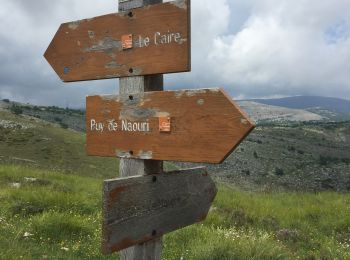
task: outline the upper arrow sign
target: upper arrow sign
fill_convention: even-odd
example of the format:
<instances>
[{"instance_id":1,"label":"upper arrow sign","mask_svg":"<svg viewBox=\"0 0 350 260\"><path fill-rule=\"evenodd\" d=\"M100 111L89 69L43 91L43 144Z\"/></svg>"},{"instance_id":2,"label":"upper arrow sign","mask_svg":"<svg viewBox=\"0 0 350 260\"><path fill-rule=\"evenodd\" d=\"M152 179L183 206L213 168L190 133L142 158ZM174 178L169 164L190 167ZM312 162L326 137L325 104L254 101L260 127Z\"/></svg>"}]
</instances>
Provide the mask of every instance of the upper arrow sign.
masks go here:
<instances>
[{"instance_id":1,"label":"upper arrow sign","mask_svg":"<svg viewBox=\"0 0 350 260\"><path fill-rule=\"evenodd\" d=\"M254 127L254 125L239 107L220 89L201 89L199 90L189 90L149 92L126 96L95 96L87 97L87 108L86 112L87 124L87 155L106 156L115 156L129 158L198 162L219 163L223 161Z\"/></svg>"},{"instance_id":2,"label":"upper arrow sign","mask_svg":"<svg viewBox=\"0 0 350 260\"><path fill-rule=\"evenodd\" d=\"M56 34L44 55L47 60L62 80L67 82L74 81L91 80L132 76L168 73L190 71L190 0L179 0L166 3L137 8L127 12L123 12L62 24Z\"/></svg>"}]
</instances>

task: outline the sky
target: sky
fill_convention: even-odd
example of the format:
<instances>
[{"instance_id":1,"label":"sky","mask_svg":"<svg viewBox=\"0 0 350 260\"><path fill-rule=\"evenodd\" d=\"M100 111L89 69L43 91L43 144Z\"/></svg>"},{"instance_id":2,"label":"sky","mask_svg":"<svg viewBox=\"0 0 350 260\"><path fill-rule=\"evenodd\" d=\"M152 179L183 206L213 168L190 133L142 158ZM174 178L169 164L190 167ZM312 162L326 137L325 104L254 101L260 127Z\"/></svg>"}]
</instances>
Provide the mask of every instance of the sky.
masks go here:
<instances>
[{"instance_id":1,"label":"sky","mask_svg":"<svg viewBox=\"0 0 350 260\"><path fill-rule=\"evenodd\" d=\"M192 72L165 75L165 90L222 87L236 99L267 98L302 95L313 95L337 97L350 99L350 0L228 0L192 0ZM63 84L43 56L45 51L61 23L117 12L117 0L57 0L53 1L43 0L1 0L0 17L0 99L6 98L21 102L42 105L54 105L64 107L81 108L85 106L85 97L89 95L118 93L118 80L114 79Z\"/></svg>"}]
</instances>

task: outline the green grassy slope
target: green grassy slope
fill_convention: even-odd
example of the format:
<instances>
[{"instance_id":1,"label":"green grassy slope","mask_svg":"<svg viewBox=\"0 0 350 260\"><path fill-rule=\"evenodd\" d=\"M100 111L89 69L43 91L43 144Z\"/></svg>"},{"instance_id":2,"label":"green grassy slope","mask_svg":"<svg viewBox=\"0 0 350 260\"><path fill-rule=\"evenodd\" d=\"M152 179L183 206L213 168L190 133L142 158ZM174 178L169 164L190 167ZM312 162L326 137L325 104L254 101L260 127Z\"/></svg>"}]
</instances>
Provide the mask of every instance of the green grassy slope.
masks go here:
<instances>
[{"instance_id":1,"label":"green grassy slope","mask_svg":"<svg viewBox=\"0 0 350 260\"><path fill-rule=\"evenodd\" d=\"M350 194L324 193L315 194L309 193L280 193L244 192L225 186L220 186L219 192L207 219L203 224L193 226L171 234L166 237L166 244L169 248L166 252L167 259L178 259L182 256L186 259L350 259L350 221L347 216L350 212L348 205L350 198Z\"/></svg>"},{"instance_id":2,"label":"green grassy slope","mask_svg":"<svg viewBox=\"0 0 350 260\"><path fill-rule=\"evenodd\" d=\"M89 258L99 255L101 192L101 181L96 178L86 177L45 170L31 169L27 167L9 166L0 166L0 244L0 259L27 259L60 258L64 259L75 258Z\"/></svg>"},{"instance_id":3,"label":"green grassy slope","mask_svg":"<svg viewBox=\"0 0 350 260\"><path fill-rule=\"evenodd\" d=\"M29 165L44 169L58 170L88 176L99 176L104 178L108 178L117 176L118 170L118 160L114 158L99 158L87 156L85 152L85 135L80 132L68 129L64 129L57 125L31 117L23 115L15 115L5 110L0 110L0 163Z\"/></svg>"},{"instance_id":4,"label":"green grassy slope","mask_svg":"<svg viewBox=\"0 0 350 260\"><path fill-rule=\"evenodd\" d=\"M323 193L258 193L244 192L220 185L217 197L206 221L166 235L164 241L164 259L313 259L350 259L350 216L350 195L331 192ZM58 172L15 166L0 166L0 259L115 259L116 255L104 257L100 254L101 224L101 180L97 178L80 176Z\"/></svg>"}]
</instances>

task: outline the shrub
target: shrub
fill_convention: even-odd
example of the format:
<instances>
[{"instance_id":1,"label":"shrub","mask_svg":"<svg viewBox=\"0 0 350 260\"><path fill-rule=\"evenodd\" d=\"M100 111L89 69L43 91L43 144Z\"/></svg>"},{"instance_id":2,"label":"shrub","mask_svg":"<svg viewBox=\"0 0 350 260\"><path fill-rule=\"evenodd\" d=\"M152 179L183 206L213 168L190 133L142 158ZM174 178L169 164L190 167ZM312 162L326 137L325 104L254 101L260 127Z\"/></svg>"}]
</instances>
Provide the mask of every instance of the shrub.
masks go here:
<instances>
[{"instance_id":1,"label":"shrub","mask_svg":"<svg viewBox=\"0 0 350 260\"><path fill-rule=\"evenodd\" d=\"M275 170L275 174L278 176L280 176L284 175L284 170L282 168L276 167Z\"/></svg>"},{"instance_id":2,"label":"shrub","mask_svg":"<svg viewBox=\"0 0 350 260\"><path fill-rule=\"evenodd\" d=\"M297 230L281 229L283 230L279 230L276 234L276 237L278 240L285 241L297 242L299 239L300 235L298 231Z\"/></svg>"},{"instance_id":3,"label":"shrub","mask_svg":"<svg viewBox=\"0 0 350 260\"><path fill-rule=\"evenodd\" d=\"M250 170L242 170L242 173L248 176L250 175Z\"/></svg>"},{"instance_id":4,"label":"shrub","mask_svg":"<svg viewBox=\"0 0 350 260\"><path fill-rule=\"evenodd\" d=\"M22 108L16 105L12 105L14 106L11 106L10 111L15 114L18 115L22 114L23 112Z\"/></svg>"},{"instance_id":5,"label":"shrub","mask_svg":"<svg viewBox=\"0 0 350 260\"><path fill-rule=\"evenodd\" d=\"M319 159L319 163L320 165L324 165L324 166L329 164L332 163L337 163L341 161L345 162L346 160L335 157L327 156L320 155Z\"/></svg>"},{"instance_id":6,"label":"shrub","mask_svg":"<svg viewBox=\"0 0 350 260\"><path fill-rule=\"evenodd\" d=\"M326 156L320 155L319 158L319 164L322 165L327 165L328 164L328 160Z\"/></svg>"},{"instance_id":7,"label":"shrub","mask_svg":"<svg viewBox=\"0 0 350 260\"><path fill-rule=\"evenodd\" d=\"M65 123L61 122L59 123L60 125L63 129L67 129L68 127L69 126Z\"/></svg>"},{"instance_id":8,"label":"shrub","mask_svg":"<svg viewBox=\"0 0 350 260\"><path fill-rule=\"evenodd\" d=\"M294 152L295 151L295 147L293 146L289 146L288 149L288 151Z\"/></svg>"},{"instance_id":9,"label":"shrub","mask_svg":"<svg viewBox=\"0 0 350 260\"><path fill-rule=\"evenodd\" d=\"M341 161L346 164L350 164L350 158L342 158Z\"/></svg>"}]
</instances>

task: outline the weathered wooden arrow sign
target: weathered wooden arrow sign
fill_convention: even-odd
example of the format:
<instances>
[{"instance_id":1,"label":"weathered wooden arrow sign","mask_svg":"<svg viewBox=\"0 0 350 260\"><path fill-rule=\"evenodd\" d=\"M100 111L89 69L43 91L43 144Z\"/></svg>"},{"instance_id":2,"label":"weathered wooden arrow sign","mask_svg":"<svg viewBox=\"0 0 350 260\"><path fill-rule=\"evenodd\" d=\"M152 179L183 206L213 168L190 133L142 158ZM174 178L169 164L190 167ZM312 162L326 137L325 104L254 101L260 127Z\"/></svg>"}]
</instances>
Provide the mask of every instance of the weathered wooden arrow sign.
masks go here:
<instances>
[{"instance_id":1,"label":"weathered wooden arrow sign","mask_svg":"<svg viewBox=\"0 0 350 260\"><path fill-rule=\"evenodd\" d=\"M97 156L115 156L126 158L199 162L218 163L222 162L255 126L222 89L200 89L198 90L188 90L149 92L125 96L93 96L87 97L87 108L86 112L87 124L87 154Z\"/></svg>"},{"instance_id":2,"label":"weathered wooden arrow sign","mask_svg":"<svg viewBox=\"0 0 350 260\"><path fill-rule=\"evenodd\" d=\"M130 11L111 14L93 18L62 24L56 34L44 55L47 60L61 79L67 82L74 81L91 80L153 74L169 73L190 71L190 0L179 0L176 1L153 5L134 9Z\"/></svg>"},{"instance_id":3,"label":"weathered wooden arrow sign","mask_svg":"<svg viewBox=\"0 0 350 260\"><path fill-rule=\"evenodd\" d=\"M103 234L102 251L106 254L124 249L133 245L148 241L167 233L197 222L204 220L215 197L217 190L214 183L204 168L197 168L195 169L185 170L154 175L132 177L128 178L105 181L103 191Z\"/></svg>"}]
</instances>

